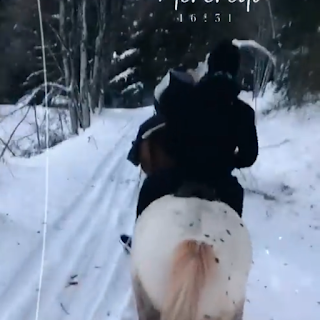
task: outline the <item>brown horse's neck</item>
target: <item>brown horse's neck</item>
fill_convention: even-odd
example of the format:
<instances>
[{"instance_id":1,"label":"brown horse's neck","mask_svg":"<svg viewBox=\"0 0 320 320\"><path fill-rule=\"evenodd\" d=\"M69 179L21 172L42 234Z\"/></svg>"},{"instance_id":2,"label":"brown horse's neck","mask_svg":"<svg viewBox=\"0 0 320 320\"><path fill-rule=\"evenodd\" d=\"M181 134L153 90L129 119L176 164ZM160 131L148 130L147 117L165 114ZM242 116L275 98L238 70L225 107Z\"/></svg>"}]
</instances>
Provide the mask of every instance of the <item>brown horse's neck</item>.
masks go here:
<instances>
[{"instance_id":1,"label":"brown horse's neck","mask_svg":"<svg viewBox=\"0 0 320 320\"><path fill-rule=\"evenodd\" d=\"M163 169L167 169L172 168L175 164L174 160L165 153L160 147L150 144L150 157L152 172L155 172Z\"/></svg>"}]
</instances>

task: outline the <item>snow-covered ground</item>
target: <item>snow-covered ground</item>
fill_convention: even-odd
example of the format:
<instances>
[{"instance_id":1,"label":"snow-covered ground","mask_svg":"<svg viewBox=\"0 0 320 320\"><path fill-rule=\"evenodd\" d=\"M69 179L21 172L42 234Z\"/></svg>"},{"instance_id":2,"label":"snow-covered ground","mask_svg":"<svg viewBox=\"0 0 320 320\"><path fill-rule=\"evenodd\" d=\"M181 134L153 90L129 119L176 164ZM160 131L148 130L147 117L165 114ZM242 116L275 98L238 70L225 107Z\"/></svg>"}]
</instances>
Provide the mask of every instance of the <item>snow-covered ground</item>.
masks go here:
<instances>
[{"instance_id":1,"label":"snow-covered ground","mask_svg":"<svg viewBox=\"0 0 320 320\"><path fill-rule=\"evenodd\" d=\"M37 292L40 271L45 200L45 157L49 155L49 191L46 257L42 287L39 319L44 320L68 319L73 320L135 320L135 314L132 302L129 272L129 257L124 252L118 240L120 232L132 232L140 180L140 171L125 160L127 152L141 122L152 114L151 108L134 110L109 110L85 132L60 144L43 154L28 159L18 158L6 158L6 162L0 164L0 320L34 320L36 312ZM254 249L254 261L249 283L244 320L318 320L320 312L320 204L320 171L319 167L320 153L320 109L314 106L291 112L282 111L258 118L258 128L261 148L259 159L252 169L241 171L238 175L246 189L244 219L251 232ZM266 108L266 99L259 102L258 107Z\"/></svg>"}]
</instances>

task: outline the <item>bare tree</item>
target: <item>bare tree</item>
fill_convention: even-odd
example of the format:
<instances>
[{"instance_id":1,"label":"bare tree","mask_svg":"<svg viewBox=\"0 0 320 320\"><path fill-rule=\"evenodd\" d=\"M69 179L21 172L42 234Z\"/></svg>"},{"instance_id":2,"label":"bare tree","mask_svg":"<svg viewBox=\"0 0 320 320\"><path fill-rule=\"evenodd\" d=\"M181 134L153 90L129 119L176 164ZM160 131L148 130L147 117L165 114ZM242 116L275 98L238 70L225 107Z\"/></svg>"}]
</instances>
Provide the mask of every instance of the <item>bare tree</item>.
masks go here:
<instances>
[{"instance_id":1,"label":"bare tree","mask_svg":"<svg viewBox=\"0 0 320 320\"><path fill-rule=\"evenodd\" d=\"M80 56L80 102L82 117L82 128L85 129L90 126L90 115L88 91L88 56L87 52L88 40L87 12L87 0L82 0L81 3L80 17L79 22L81 33Z\"/></svg>"},{"instance_id":2,"label":"bare tree","mask_svg":"<svg viewBox=\"0 0 320 320\"><path fill-rule=\"evenodd\" d=\"M59 0L59 32L61 40L61 46L63 66L65 85L66 87L71 89L70 92L73 92L72 88L70 88L72 84L71 82L70 57L71 59L70 51L68 47L66 28L66 0ZM68 104L70 114L71 126L71 130L73 134L77 134L78 130L78 119L76 107L74 100L70 96L69 106Z\"/></svg>"},{"instance_id":3,"label":"bare tree","mask_svg":"<svg viewBox=\"0 0 320 320\"><path fill-rule=\"evenodd\" d=\"M91 110L94 111L100 104L100 108L103 100L101 96L103 93L102 81L103 77L107 78L110 73L112 54L115 50L117 29L122 18L123 7L125 2L124 0L97 0L96 5L98 12L98 23L99 29L95 41L94 60L92 73L92 77L90 83L90 92Z\"/></svg>"},{"instance_id":4,"label":"bare tree","mask_svg":"<svg viewBox=\"0 0 320 320\"><path fill-rule=\"evenodd\" d=\"M93 111L98 107L100 95L99 88L101 78L102 68L102 52L103 40L105 39L107 24L106 20L107 16L107 1L101 0L97 2L98 18L99 29L98 34L95 40L94 62L93 63L92 77L90 81L90 109Z\"/></svg>"}]
</instances>

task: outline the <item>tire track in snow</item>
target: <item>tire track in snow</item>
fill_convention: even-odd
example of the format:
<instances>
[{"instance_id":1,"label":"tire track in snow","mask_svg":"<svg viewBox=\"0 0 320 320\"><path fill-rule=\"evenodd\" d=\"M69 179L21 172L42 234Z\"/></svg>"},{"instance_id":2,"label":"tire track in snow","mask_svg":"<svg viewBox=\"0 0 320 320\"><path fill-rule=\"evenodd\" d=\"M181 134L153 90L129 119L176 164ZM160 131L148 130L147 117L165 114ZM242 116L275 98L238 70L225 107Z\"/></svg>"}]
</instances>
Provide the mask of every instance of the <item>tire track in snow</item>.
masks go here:
<instances>
[{"instance_id":1,"label":"tire track in snow","mask_svg":"<svg viewBox=\"0 0 320 320\"><path fill-rule=\"evenodd\" d=\"M100 251L104 250L109 253L105 255L105 264L107 264L107 271L105 274L101 270L100 280L97 276L97 280L92 282L92 288L96 288L97 292L96 299L89 304L89 303L87 309L91 311L86 315L85 319L91 320L96 319L104 319L108 314L112 317L116 314L118 319L127 303L125 296L119 296L114 293L122 292L131 291L131 286L130 269L129 265L130 261L128 256L124 252L123 248L119 243L119 237L116 233L116 239L108 239L107 233L104 235L105 241L101 242L108 244L106 248L100 248L97 252L98 256L101 256ZM139 175L137 174L134 176L138 179L136 184L125 193L128 198L128 202L119 207L114 211L116 219L114 227L118 230L120 229L117 224L120 219L121 212L127 212L122 209L129 207L132 208L132 215L135 216L135 207L137 199L137 191L139 191ZM112 227L110 224L110 230ZM115 310L116 307L119 310Z\"/></svg>"},{"instance_id":2,"label":"tire track in snow","mask_svg":"<svg viewBox=\"0 0 320 320\"><path fill-rule=\"evenodd\" d=\"M125 129L132 123L132 119L128 122L122 127L120 133L119 131L120 138L113 147L108 150L106 154L103 158L101 162L100 162L91 178L88 182L83 188L81 193L68 205L68 207L63 210L64 212L58 219L50 228L51 229L59 229L60 225L66 221L73 216L73 210L81 207L83 200L87 194L90 194L91 190L92 183L100 179L101 170L107 167L107 165L112 159L107 157L113 154L115 149L119 146L119 144L125 140ZM32 250L31 254L32 256L37 255L39 249L41 249L42 243L40 243ZM21 267L17 273L21 274L24 269L26 269L26 264L24 263ZM3 309L1 308L2 304L0 299L0 313ZM29 255L28 261L32 260ZM12 282L17 281L15 277ZM8 284L12 283L11 282L12 281L8 280ZM48 227L48 232L52 231ZM49 219L50 217L50 211L49 213ZM7 288L11 286L7 285ZM5 296L5 290L4 293Z\"/></svg>"},{"instance_id":3,"label":"tire track in snow","mask_svg":"<svg viewBox=\"0 0 320 320\"><path fill-rule=\"evenodd\" d=\"M133 210L132 214L134 215L134 209L133 202L136 203L136 193L139 182L131 183L124 191L124 185L119 179L114 192L113 202L109 202L110 215L107 220L100 229L95 230L101 235L98 244L94 249L91 262L81 264L82 268L87 271L87 275L85 283L81 289L74 288L73 295L71 292L69 298L64 300L64 304L68 310L73 319L104 319L107 315L107 311L102 312L98 317L95 311L101 306L105 307L106 303L110 304L110 299L105 297L106 293L115 296L116 288L119 283L115 276L115 272L122 269L125 264L121 263L120 258L124 256L122 247L119 243L119 236L113 230L119 230L119 222L121 219L121 213L122 209L127 209L129 205ZM132 172L132 166L127 166L128 172L122 172L126 177L130 176L130 172ZM95 262L99 262L100 268L94 270ZM82 306L81 311L78 307L79 301ZM137 174L131 177L139 178ZM90 296L87 295L90 291Z\"/></svg>"},{"instance_id":4,"label":"tire track in snow","mask_svg":"<svg viewBox=\"0 0 320 320\"><path fill-rule=\"evenodd\" d=\"M64 242L67 246L62 248L61 256L66 258L61 265L61 259L54 259L55 252L50 253L49 261L54 260L49 263L50 266L45 270L44 281L49 280L43 287L43 300L40 311L43 310L44 317L47 319L58 319L52 314L63 314L60 305L55 301L61 292L68 290L82 291L83 285L83 280L78 277L79 286L67 288L65 287L73 274L79 274L79 267L87 262L94 252L99 236L103 230L109 224L110 215L108 211L108 207L112 199L117 188L117 181L110 181L109 176L100 189L99 194L95 197L86 197L89 209L92 206L93 210L86 210L86 220L81 226L81 228L71 234L74 241ZM124 160L118 162L120 159L118 157L114 159L119 163L112 168L112 172L118 172L122 167ZM46 314L46 310L50 310L50 316Z\"/></svg>"},{"instance_id":5,"label":"tire track in snow","mask_svg":"<svg viewBox=\"0 0 320 320\"><path fill-rule=\"evenodd\" d=\"M95 206L101 204L101 200L107 196L108 178L119 165L119 161L124 154L118 153L112 154L119 146L121 142L124 143L128 136L133 130L134 125L128 126L134 122L131 120L124 128L121 137L111 150L109 150L104 158L98 166L92 178L82 192L60 217L57 224L65 222L66 225L71 224L71 226L73 221L68 218L84 212L83 216L75 219L76 223L72 229L67 228L67 232L63 232L50 229L48 231L47 259L53 257L52 252L57 254L55 264L62 264L61 257L57 251L55 240L61 242L61 247L73 241L77 243L79 237L77 235L86 230L94 231L94 228L100 223L99 216L94 214L88 215ZM2 298L0 302L0 309L1 319L5 320L22 319L33 319L35 311L36 287L38 283L38 272L40 257L40 243L33 251L28 258L23 264L21 270L13 280L7 287L6 293ZM91 188L92 182L99 180L105 182L94 189ZM47 277L48 273L45 270L44 289L47 285ZM81 247L79 244L76 254L81 255ZM66 257L67 260L71 266L73 261ZM87 241L87 237L83 237L83 242ZM107 166L108 162L111 162L112 166ZM41 306L40 315L44 311ZM85 211L83 205L88 205ZM41 305L47 302L43 301ZM72 232L68 231L75 230Z\"/></svg>"}]
</instances>

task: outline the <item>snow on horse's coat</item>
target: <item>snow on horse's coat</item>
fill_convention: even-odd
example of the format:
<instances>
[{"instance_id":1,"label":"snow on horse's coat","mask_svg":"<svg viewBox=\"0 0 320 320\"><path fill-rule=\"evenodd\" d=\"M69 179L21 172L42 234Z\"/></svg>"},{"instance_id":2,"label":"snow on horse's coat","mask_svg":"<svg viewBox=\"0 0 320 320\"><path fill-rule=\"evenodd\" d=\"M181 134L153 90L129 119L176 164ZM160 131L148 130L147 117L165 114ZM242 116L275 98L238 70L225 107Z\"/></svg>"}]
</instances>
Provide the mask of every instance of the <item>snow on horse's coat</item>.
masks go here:
<instances>
[{"instance_id":1,"label":"snow on horse's coat","mask_svg":"<svg viewBox=\"0 0 320 320\"><path fill-rule=\"evenodd\" d=\"M249 233L242 220L234 210L222 202L202 200L197 198L180 198L168 195L155 201L148 206L136 222L131 252L133 284L140 320L202 320L206 319L219 320L241 320L246 292L246 286L252 260L252 249Z\"/></svg>"}]
</instances>

